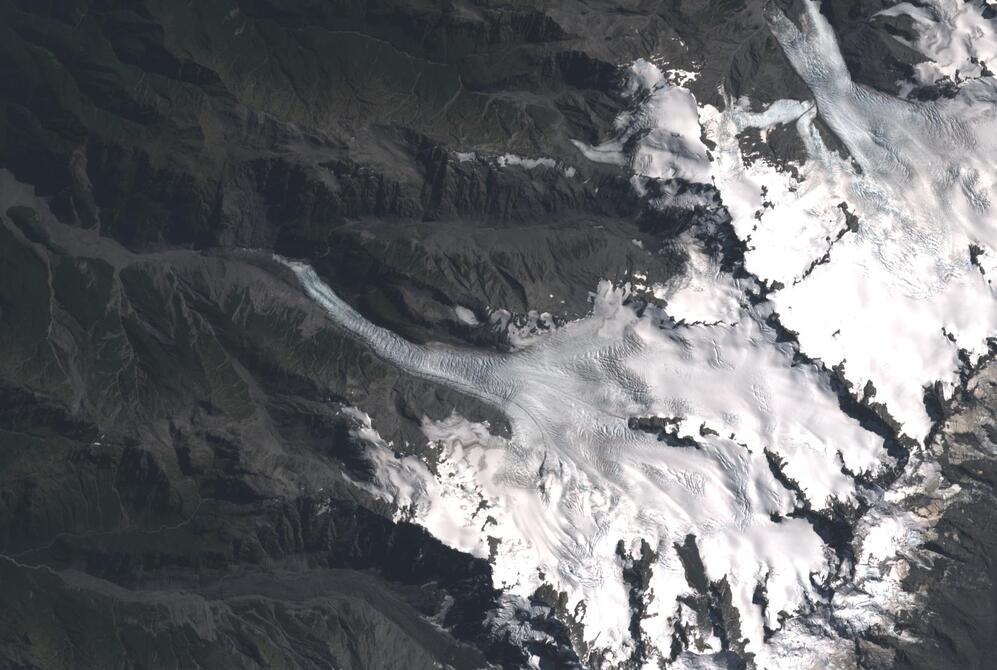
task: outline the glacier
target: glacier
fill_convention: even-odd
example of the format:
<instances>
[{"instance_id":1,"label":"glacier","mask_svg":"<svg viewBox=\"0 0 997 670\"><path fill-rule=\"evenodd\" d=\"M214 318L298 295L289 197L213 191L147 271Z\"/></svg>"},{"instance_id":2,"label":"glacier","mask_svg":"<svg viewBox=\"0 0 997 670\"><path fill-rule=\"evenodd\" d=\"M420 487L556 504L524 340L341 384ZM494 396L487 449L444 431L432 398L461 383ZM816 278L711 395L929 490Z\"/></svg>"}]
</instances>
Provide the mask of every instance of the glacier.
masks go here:
<instances>
[{"instance_id":1,"label":"glacier","mask_svg":"<svg viewBox=\"0 0 997 670\"><path fill-rule=\"evenodd\" d=\"M510 354L494 354L439 345L415 345L365 320L327 287L309 265L287 262L307 292L338 325L369 346L374 353L411 374L471 394L502 409L511 421L512 437L506 441L454 417L449 425L426 423L426 436L439 450L435 475L415 457L397 459L386 445L372 451L384 495L449 545L485 558L491 555L489 536L498 540L493 558L495 586L525 599L545 582L568 595L568 606L585 628L585 643L622 663L631 651L630 608L617 547L634 553L644 540L657 552L650 585L653 615L642 622L644 636L664 645L680 605L677 599L691 590L674 546L695 535L710 580L728 579L750 652L761 655L764 628L779 629L779 611L793 612L819 597L813 585L833 573L829 551L808 522L794 513L804 501L815 509L856 502L856 483L850 473L875 474L887 458L880 438L843 413L824 370L794 359L794 352L765 322L765 309L744 312L736 324L679 324L654 304L639 310L627 302L628 290L602 283L593 297L593 315L569 324ZM678 446L632 426L631 418L669 417ZM799 489L788 488L772 472L773 457ZM759 586L769 595L766 611L752 601ZM368 432L368 441L377 446L379 437Z\"/></svg>"},{"instance_id":2,"label":"glacier","mask_svg":"<svg viewBox=\"0 0 997 670\"><path fill-rule=\"evenodd\" d=\"M772 3L766 7L768 24L788 60L810 90L813 100L778 100L755 112L749 100L726 97L724 108L696 104L690 91L669 83L656 65L642 59L628 67L628 92L644 91L636 108L618 117L619 136L595 147L579 146L588 159L629 166L638 180L679 178L716 187L738 237L746 243L745 269L771 289L768 295L783 324L797 335L803 352L831 367L840 366L865 401L882 405L909 438L924 440L932 424L924 405L924 393L937 385L948 394L958 381L961 351L974 360L987 351L987 340L997 334L994 277L997 273L997 214L992 206L997 148L997 80L991 75L961 80L955 97L922 102L888 95L852 81L832 29L815 1L805 0L794 22ZM925 29L916 45L947 74L991 54L995 45L991 20L982 18L983 4L939 1L926 8L900 4L883 13L914 15ZM780 125L792 125L807 153L803 164L777 165L744 155L738 139L750 128L762 137ZM829 148L817 126L818 117L841 143ZM667 202L670 206L704 204L694 200Z\"/></svg>"},{"instance_id":3,"label":"glacier","mask_svg":"<svg viewBox=\"0 0 997 670\"><path fill-rule=\"evenodd\" d=\"M997 222L991 205L997 149L997 84L991 75L962 80L954 98L925 102L889 96L853 82L819 4L805 0L793 20L773 5L766 9L770 30L813 95L813 100L780 100L758 111L746 100L727 100L722 109L702 104L647 59L629 66L629 93L646 92L617 122L617 136L595 146L576 143L586 159L630 167L638 190L648 180L678 179L714 185L738 237L747 243L743 267L764 291L765 300L744 301L744 287L696 250L684 280L661 283L642 275L640 286L602 283L593 291L591 315L535 336L508 353L414 344L366 320L341 299L304 263L282 259L330 320L383 359L412 375L461 391L502 409L513 428L507 439L459 416L422 424L435 464L396 454L376 431L376 418L354 413L377 479L357 484L396 505L398 517L420 524L449 545L492 561L496 588L524 600L545 584L566 595L566 611L581 627L580 645L613 665L627 662L635 647L624 565L649 544L654 554L638 632L655 662L667 659L673 631L691 616L682 599L694 590L677 548L693 536L709 581L727 583L746 651L759 667L828 667L849 662L835 630L883 625L891 610L911 603L900 587L906 554L931 534L931 516L911 514L905 502L915 495L949 496L932 464L917 452L889 491L865 484L895 465L880 438L844 412L828 369L838 368L858 401L879 407L911 441L925 441L933 425L923 403L926 389L953 390L964 359L975 360L997 332L992 279L997 272ZM792 123L806 150L807 160L791 169L744 157L737 138L748 128L764 133ZM939 22L913 44L938 62L917 76L950 75L968 54L989 51L989 22L974 41L943 33ZM845 565L802 512L865 509L854 530L855 564ZM956 16L955 26L979 24L980 6L935 0L937 12L900 4L887 12L907 12L927 25L931 16ZM700 668L696 655L720 652L721 641L706 636L675 663ZM837 136L844 149L825 146L818 118ZM774 318L797 337L788 343L772 325ZM833 607L825 587L836 584Z\"/></svg>"}]
</instances>

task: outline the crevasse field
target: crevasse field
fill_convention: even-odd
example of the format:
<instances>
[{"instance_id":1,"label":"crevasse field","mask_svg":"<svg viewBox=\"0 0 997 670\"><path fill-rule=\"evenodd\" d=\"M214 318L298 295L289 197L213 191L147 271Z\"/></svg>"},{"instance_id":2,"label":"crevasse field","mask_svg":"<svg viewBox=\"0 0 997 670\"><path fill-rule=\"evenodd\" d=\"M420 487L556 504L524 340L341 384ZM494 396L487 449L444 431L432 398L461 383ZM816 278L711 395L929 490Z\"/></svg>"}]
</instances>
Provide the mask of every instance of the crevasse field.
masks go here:
<instances>
[{"instance_id":1,"label":"crevasse field","mask_svg":"<svg viewBox=\"0 0 997 670\"><path fill-rule=\"evenodd\" d=\"M902 506L912 482L931 494L936 469L916 451L897 477L879 477L899 465L888 455L882 438L845 412L828 370L837 366L857 400L881 405L903 436L923 442L932 425L923 400L925 389L939 383L945 393L957 384L961 355L975 361L997 329L993 276L997 275L997 223L993 207L997 129L997 93L993 78L967 79L954 97L916 103L875 92L852 82L832 30L813 1L795 21L773 8L767 18L785 54L812 93L816 104L784 99L759 111L747 100L729 100L724 110L702 105L652 58L628 66L634 108L617 120L618 135L595 147L578 143L587 159L630 165L638 189L651 178L714 184L746 251L747 281L728 276L703 252L694 248L684 282L593 285L592 313L506 354L412 344L370 323L337 297L308 266L286 260L308 294L338 324L380 357L414 375L449 386L499 407L511 420L510 440L457 416L422 426L439 459L432 470L414 457L398 458L377 434L377 422L358 408L353 417L376 470L376 482L357 483L397 505L399 517L415 521L454 548L493 560L495 585L507 595L513 611L544 583L567 595L566 607L582 626L584 643L611 662L628 659L633 637L624 565L650 546L653 562L640 633L658 658L667 658L671 631L696 615L681 599L691 588L676 547L694 536L709 581L727 580L747 646L759 667L828 667L842 652L813 630L878 625L910 596L899 589L904 549L931 529ZM917 72L928 81L994 49L993 36L978 18L982 6L933 0L930 7L899 5L891 9L925 25L918 48L931 60ZM806 146L807 160L794 172L743 157L737 135L748 127L765 132L788 123ZM806 514L836 506L860 512L852 558L843 557L823 540ZM841 139L845 150L826 146L815 123L819 118ZM773 316L799 339L788 343L771 326ZM701 639L702 653L719 650L716 639ZM653 418L661 434L641 429L641 420ZM748 290L766 298L749 302Z\"/></svg>"}]
</instances>

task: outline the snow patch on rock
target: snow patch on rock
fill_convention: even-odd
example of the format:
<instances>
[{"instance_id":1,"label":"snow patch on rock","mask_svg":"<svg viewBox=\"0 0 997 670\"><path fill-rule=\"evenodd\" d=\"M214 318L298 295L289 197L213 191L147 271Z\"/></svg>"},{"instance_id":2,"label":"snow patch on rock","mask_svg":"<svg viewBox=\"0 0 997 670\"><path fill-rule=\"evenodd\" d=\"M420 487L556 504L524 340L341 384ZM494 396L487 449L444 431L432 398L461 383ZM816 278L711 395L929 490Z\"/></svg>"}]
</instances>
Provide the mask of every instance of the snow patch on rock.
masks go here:
<instances>
[{"instance_id":1,"label":"snow patch on rock","mask_svg":"<svg viewBox=\"0 0 997 670\"><path fill-rule=\"evenodd\" d=\"M664 180L680 178L687 181L705 183L709 182L709 165L706 148L702 141L696 100L689 90L669 83L661 69L649 61L640 58L629 67L625 91L632 96L642 96L634 110L621 113L614 122L619 133L613 138L595 147L574 139L575 145L587 159L597 162L629 166L634 173L643 177Z\"/></svg>"}]
</instances>

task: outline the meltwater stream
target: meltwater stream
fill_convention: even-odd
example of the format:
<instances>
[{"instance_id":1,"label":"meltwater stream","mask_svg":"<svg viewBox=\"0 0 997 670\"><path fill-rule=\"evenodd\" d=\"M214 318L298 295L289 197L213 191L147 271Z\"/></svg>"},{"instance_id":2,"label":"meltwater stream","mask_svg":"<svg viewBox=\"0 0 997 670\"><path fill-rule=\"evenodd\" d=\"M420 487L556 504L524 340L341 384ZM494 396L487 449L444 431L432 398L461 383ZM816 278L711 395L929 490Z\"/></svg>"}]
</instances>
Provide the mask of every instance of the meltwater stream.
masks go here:
<instances>
[{"instance_id":1,"label":"meltwater stream","mask_svg":"<svg viewBox=\"0 0 997 670\"><path fill-rule=\"evenodd\" d=\"M494 557L496 586L526 598L544 581L567 593L591 645L624 660L631 649L630 608L617 547L634 552L643 539L658 553L650 588L654 616L643 622L645 634L665 645L680 606L675 598L691 591L674 546L695 534L710 580L728 579L751 650L760 651L764 624L778 629L780 611L793 612L814 596L811 578L829 572L828 551L806 521L787 517L799 504L798 495L776 480L765 451L775 455L815 509L855 498L854 481L841 471L864 472L879 469L883 442L843 414L822 373L813 366L793 362L792 350L761 322L764 315L746 313L737 325L677 325L659 309L649 305L640 316L625 302L626 292L603 281L595 295L592 315L555 331L524 350L503 354L413 344L367 321L333 293L307 264L287 262L305 289L335 323L382 358L407 372L476 396L502 409L511 421L512 438L507 442L452 421L448 430L427 424L427 434L449 443L436 476L410 458L404 464L381 453L379 473L391 498L417 509L414 520L454 547L488 557L488 535L500 540ZM632 417L668 417L675 428L672 441L630 427ZM768 610L752 600L759 587L767 592Z\"/></svg>"}]
</instances>

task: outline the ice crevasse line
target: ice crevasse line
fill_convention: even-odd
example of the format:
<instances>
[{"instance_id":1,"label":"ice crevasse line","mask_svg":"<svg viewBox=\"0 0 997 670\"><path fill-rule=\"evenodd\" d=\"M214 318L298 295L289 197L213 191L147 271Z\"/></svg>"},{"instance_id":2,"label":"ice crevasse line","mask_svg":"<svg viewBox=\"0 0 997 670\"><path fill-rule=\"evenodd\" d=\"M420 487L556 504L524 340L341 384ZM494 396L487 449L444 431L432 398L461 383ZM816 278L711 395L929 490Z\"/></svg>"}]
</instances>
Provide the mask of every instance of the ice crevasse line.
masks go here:
<instances>
[{"instance_id":1,"label":"ice crevasse line","mask_svg":"<svg viewBox=\"0 0 997 670\"><path fill-rule=\"evenodd\" d=\"M997 274L997 212L993 207L997 148L997 80L987 75L962 83L955 97L922 102L891 96L853 82L832 29L815 1L801 0L792 20L773 3L766 7L768 24L786 57L811 92L813 100L778 100L759 111L746 99L727 99L723 109L696 104L690 91L668 84L657 66L641 59L628 68L632 87L644 91L637 109L619 116L620 137L595 147L578 144L589 159L627 164L640 179L680 179L716 185L738 237L746 243L745 268L773 288L769 298L782 323L798 335L802 351L831 367L840 365L859 396L883 405L910 438L926 438L932 423L924 404L924 390L938 383L948 393L958 381L961 349L974 359L988 350L988 339L997 335L994 278ZM990 53L996 41L979 3L961 3L957 25L932 24L914 46L950 65L973 53ZM786 123L795 126L807 160L787 166L744 154L740 140L749 129L761 136ZM952 13L949 0L932 0L935 11L923 7L915 13L944 17ZM959 58L939 47L936 33L947 30L945 44L962 45ZM829 148L817 120L839 141ZM887 13L916 11L905 4ZM962 24L972 27L972 35L958 32ZM709 152L699 138L701 133L711 142Z\"/></svg>"},{"instance_id":2,"label":"ice crevasse line","mask_svg":"<svg viewBox=\"0 0 997 670\"><path fill-rule=\"evenodd\" d=\"M625 301L627 293L603 281L596 291L592 315L556 330L526 348L506 355L430 345L415 345L365 320L331 291L306 264L288 262L310 297L324 308L330 319L381 357L406 371L475 395L499 407L511 419L512 439L503 441L460 424L426 426L427 436L449 445L442 459L449 474L435 478L414 459L392 459L386 449L375 457L386 497L417 509L414 519L454 548L489 557L488 535L500 539L494 558L495 586L526 598L545 581L567 594L590 643L623 660L631 646L630 605L617 550L620 541L632 552L645 540L658 554L651 577L653 616L641 622L645 635L666 645L680 596L691 591L674 546L695 534L710 580L728 579L750 646L760 652L765 627L779 628L778 611L793 612L815 595L810 577L829 573L828 550L805 520L789 517L801 502L797 493L778 482L769 465L773 454L816 509L856 498L855 482L841 471L874 472L881 468L882 441L842 413L825 376L817 367L793 362L793 350L764 324L765 313L746 313L736 325L677 325L661 310L649 305L640 316ZM695 447L673 446L629 425L633 417L671 417L676 437L694 441ZM766 589L770 606L765 612L753 599L759 584Z\"/></svg>"},{"instance_id":3,"label":"ice crevasse line","mask_svg":"<svg viewBox=\"0 0 997 670\"><path fill-rule=\"evenodd\" d=\"M696 536L709 580L727 579L750 651L761 668L780 638L763 645L764 634L783 625L776 612L799 612L818 598L811 583L829 571L828 550L805 521L788 517L803 496L817 510L857 495L849 473L877 472L885 458L881 441L840 412L825 375L815 366L793 363L793 351L764 322L773 309L799 337L802 350L829 365L840 364L858 390L873 382L876 394L911 437L923 438L930 424L921 398L924 386L940 381L951 387L957 376L959 346L977 355L997 329L991 278L997 273L997 227L991 204L994 174L988 158L997 154L994 81L986 78L965 84L954 99L920 104L886 96L852 82L830 26L812 1L793 20L770 8L769 23L787 58L813 93L814 101L781 101L753 114L744 101L731 101L724 111L697 106L689 91L668 85L647 62L634 70L638 85L656 89L647 106L621 120L622 140L582 149L590 159L626 163L623 140L642 132L630 166L647 177L714 182L724 198L738 236L750 240L746 269L775 286L770 302L713 325L679 325L654 306L639 315L625 303L626 293L603 282L595 293L593 313L509 355L413 344L366 321L341 300L305 265L290 263L306 291L335 322L382 357L408 372L483 398L506 412L513 428L510 442L459 420L425 425L426 436L445 447L437 478L415 459L394 459L387 450L373 451L384 496L416 509L414 519L453 547L489 557L488 535L500 540L493 556L495 586L526 598L544 581L566 593L589 644L622 661L632 648L629 601L617 551L620 540L632 555L642 539L656 551L642 636L665 646L681 606L676 599L690 590L674 548L690 533ZM740 154L737 135L746 128L767 129L794 122L808 153L802 181ZM670 417L674 422L673 438L696 447L673 446L629 426L632 417ZM818 114L841 142L847 156L828 149L815 125ZM769 455L776 455L801 493L788 489L773 476ZM842 203L860 224L828 244L848 222ZM697 125L716 146L709 157L698 137ZM760 585L768 593L765 611L752 598ZM883 582L882 598L892 598L892 583ZM969 246L983 251L973 265ZM776 207L763 207L766 191Z\"/></svg>"},{"instance_id":4,"label":"ice crevasse line","mask_svg":"<svg viewBox=\"0 0 997 670\"><path fill-rule=\"evenodd\" d=\"M785 325L798 332L802 349L830 364L841 363L858 388L871 381L877 389L876 400L884 403L913 438L924 439L931 423L923 404L923 389L939 381L949 391L958 380L960 347L974 357L987 351L987 340L997 334L997 312L992 279L997 272L997 214L992 205L996 178L992 157L997 155L997 82L991 77L967 83L954 98L916 103L887 95L852 82L832 29L814 2L806 1L798 26L779 11L770 11L771 29L795 69L813 93L817 112L847 149L849 162L830 152L816 155L829 192L848 204L859 220L857 232L846 235L830 250L830 261L772 297ZM975 266L971 247L981 252Z\"/></svg>"}]
</instances>

